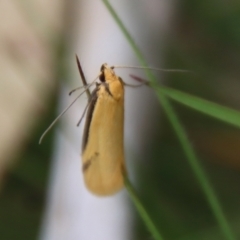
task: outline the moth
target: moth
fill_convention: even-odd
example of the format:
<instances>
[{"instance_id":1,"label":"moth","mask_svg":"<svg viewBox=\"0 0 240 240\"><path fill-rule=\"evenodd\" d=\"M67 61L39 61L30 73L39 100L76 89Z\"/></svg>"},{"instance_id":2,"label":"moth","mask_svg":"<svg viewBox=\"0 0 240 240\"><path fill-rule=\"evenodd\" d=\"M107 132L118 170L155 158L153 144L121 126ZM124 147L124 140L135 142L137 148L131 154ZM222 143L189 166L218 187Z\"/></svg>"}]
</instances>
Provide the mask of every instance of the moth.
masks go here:
<instances>
[{"instance_id":1,"label":"moth","mask_svg":"<svg viewBox=\"0 0 240 240\"><path fill-rule=\"evenodd\" d=\"M124 179L127 174L125 163L124 148L124 86L129 86L136 87L144 85L150 85L147 81L133 75L129 76L142 83L139 85L133 85L124 83L121 77L117 76L114 70L116 67L110 67L106 64L102 64L98 77L100 81L96 85L95 89L91 93L89 89L96 80L96 78L91 84L87 84L84 74L77 56L76 55L77 64L85 89L82 93L78 95L75 99L52 123L45 131L38 142L40 143L46 134L58 120L77 100L85 91L88 96L88 103L78 124L79 125L84 116L86 111L87 111L82 143L82 170L84 177L85 184L90 191L96 195L103 196L112 195L122 189L124 184ZM119 66L117 67L125 68L148 69L169 72L188 72L187 70L171 69L164 69L144 67L126 66ZM70 94L76 90L80 88L75 88Z\"/></svg>"},{"instance_id":2,"label":"moth","mask_svg":"<svg viewBox=\"0 0 240 240\"><path fill-rule=\"evenodd\" d=\"M124 183L123 177L126 172L124 152L124 84L122 79L114 73L114 69L105 64L104 63L101 67L99 79L101 83L97 83L95 88L92 93L89 102L82 143L82 169L86 186L91 192L97 195L111 195L117 192L123 187Z\"/></svg>"}]
</instances>

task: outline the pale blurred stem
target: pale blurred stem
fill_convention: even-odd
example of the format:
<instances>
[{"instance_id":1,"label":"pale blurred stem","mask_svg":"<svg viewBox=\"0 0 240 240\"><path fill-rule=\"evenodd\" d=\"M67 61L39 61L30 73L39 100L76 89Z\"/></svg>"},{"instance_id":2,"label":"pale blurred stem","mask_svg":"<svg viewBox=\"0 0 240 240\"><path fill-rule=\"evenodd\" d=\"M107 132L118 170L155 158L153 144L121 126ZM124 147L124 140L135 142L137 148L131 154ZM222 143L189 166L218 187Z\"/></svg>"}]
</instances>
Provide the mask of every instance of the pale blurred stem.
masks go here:
<instances>
[{"instance_id":1,"label":"pale blurred stem","mask_svg":"<svg viewBox=\"0 0 240 240\"><path fill-rule=\"evenodd\" d=\"M175 131L177 136L184 151L186 155L188 161L191 166L194 173L200 184L208 202L221 229L227 240L232 240L236 239L233 234L227 221L223 213L222 209L214 192L208 180L205 175L204 171L199 161L196 156L194 151L187 137L187 135L183 127L177 117L169 101L164 93L160 91L157 95L160 102ZM147 66L146 60L130 34L125 27L121 20L107 0L103 0L103 2L111 14L128 41L136 55L139 61L142 66ZM155 78L150 71L146 70L145 72L149 80L151 87L156 90L160 88L159 87ZM140 213L142 217L144 216ZM142 209L138 209L139 211Z\"/></svg>"},{"instance_id":2,"label":"pale blurred stem","mask_svg":"<svg viewBox=\"0 0 240 240\"><path fill-rule=\"evenodd\" d=\"M139 199L135 190L129 180L127 176L125 174L124 179L125 186L129 194L131 199L146 225L153 236L155 240L163 240L163 239L157 228L150 217L148 213L144 207Z\"/></svg>"}]
</instances>

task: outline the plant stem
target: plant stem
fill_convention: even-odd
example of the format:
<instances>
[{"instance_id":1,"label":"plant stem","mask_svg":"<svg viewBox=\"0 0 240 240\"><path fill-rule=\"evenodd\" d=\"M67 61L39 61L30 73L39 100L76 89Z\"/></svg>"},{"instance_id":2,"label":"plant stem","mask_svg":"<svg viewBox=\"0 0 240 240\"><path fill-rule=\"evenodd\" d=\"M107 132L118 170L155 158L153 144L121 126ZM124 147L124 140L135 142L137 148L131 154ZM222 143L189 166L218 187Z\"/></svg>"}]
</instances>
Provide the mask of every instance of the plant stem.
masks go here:
<instances>
[{"instance_id":1,"label":"plant stem","mask_svg":"<svg viewBox=\"0 0 240 240\"><path fill-rule=\"evenodd\" d=\"M144 207L139 199L135 190L129 180L127 176L125 174L124 179L124 181L126 189L127 189L130 196L135 206L142 218L149 230L153 236L156 240L163 240L163 239L157 228L150 217L148 213Z\"/></svg>"}]
</instances>

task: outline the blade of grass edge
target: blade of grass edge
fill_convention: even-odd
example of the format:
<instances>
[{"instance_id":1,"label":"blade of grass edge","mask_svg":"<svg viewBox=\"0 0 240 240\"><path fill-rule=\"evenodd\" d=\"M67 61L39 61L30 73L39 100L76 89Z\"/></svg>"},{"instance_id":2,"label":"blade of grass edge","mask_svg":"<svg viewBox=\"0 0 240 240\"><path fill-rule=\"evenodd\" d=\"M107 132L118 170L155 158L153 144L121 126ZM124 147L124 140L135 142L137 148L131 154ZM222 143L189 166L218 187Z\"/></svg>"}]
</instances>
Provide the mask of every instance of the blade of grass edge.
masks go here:
<instances>
[{"instance_id":1,"label":"blade of grass edge","mask_svg":"<svg viewBox=\"0 0 240 240\"><path fill-rule=\"evenodd\" d=\"M206 196L208 202L210 206L223 233L228 240L236 240L225 217L222 210L217 198L209 182L206 177L204 172L193 150L185 132L184 129L178 119L167 98L161 93L157 93L158 98L172 125L177 135L185 153L190 164ZM139 61L143 66L147 66L145 59L143 55L128 31L127 30L118 16L115 11L107 0L102 0L108 10L109 11L128 41L136 55ZM150 71L146 70L145 72L150 82L150 84L153 88L157 88L157 84L156 80ZM143 217L141 212L139 212L141 215Z\"/></svg>"},{"instance_id":2,"label":"blade of grass edge","mask_svg":"<svg viewBox=\"0 0 240 240\"><path fill-rule=\"evenodd\" d=\"M157 228L150 217L148 213L144 207L139 199L135 190L128 178L127 175L124 175L124 183L127 190L129 194L132 201L137 209L140 214L141 212L141 217L142 217L146 225L154 238L154 239L159 240L163 240L163 239Z\"/></svg>"},{"instance_id":3,"label":"blade of grass edge","mask_svg":"<svg viewBox=\"0 0 240 240\"><path fill-rule=\"evenodd\" d=\"M159 88L155 90L160 94L163 94L176 101L186 106L194 109L208 115L212 117L214 117L220 120L233 125L237 127L240 127L240 112L238 111L221 105L192 95L175 89L163 87L157 87Z\"/></svg>"}]
</instances>

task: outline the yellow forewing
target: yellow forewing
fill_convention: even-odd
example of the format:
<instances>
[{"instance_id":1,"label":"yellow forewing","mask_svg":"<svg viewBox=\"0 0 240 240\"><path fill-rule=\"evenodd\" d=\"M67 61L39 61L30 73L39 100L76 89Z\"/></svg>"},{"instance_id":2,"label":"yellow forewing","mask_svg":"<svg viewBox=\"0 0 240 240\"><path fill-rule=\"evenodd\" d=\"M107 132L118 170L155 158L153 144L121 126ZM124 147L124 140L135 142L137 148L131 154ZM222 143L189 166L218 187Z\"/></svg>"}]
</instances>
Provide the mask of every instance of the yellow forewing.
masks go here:
<instances>
[{"instance_id":1,"label":"yellow forewing","mask_svg":"<svg viewBox=\"0 0 240 240\"><path fill-rule=\"evenodd\" d=\"M83 151L82 155L83 163L83 171L85 183L89 190L95 194L100 195L110 195L120 190L123 186L123 173L125 172L124 153L123 139L124 123L124 86L121 78L117 77L112 69L107 67L106 65L103 65L102 70L102 77L104 81L98 86L95 92L96 96L94 103L95 105L88 110L93 112L88 113L90 122L85 124L87 128L85 131Z\"/></svg>"}]
</instances>

